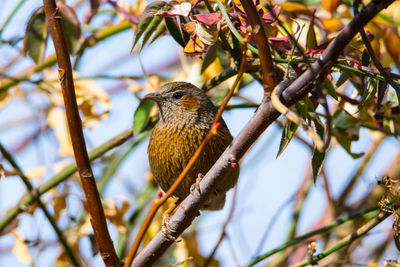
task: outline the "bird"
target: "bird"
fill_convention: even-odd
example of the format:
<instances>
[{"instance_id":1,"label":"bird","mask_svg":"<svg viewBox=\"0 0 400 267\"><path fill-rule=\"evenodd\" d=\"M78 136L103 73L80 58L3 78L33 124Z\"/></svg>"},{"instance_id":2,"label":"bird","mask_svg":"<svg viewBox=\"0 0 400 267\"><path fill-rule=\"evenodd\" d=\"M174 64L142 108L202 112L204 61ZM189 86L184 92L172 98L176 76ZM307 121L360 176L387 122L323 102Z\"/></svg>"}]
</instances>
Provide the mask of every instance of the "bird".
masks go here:
<instances>
[{"instance_id":1,"label":"bird","mask_svg":"<svg viewBox=\"0 0 400 267\"><path fill-rule=\"evenodd\" d=\"M210 130L217 113L217 109L205 93L193 84L187 82L179 81L166 83L155 92L145 95L144 99L154 100L158 108L159 118L152 131L148 146L148 154L150 169L155 180L165 193L173 184L185 167ZM192 190L192 185L197 184L198 178L207 173L231 142L233 138L224 120L220 118L216 134L211 138L185 178L172 194L179 200L185 199ZM221 210L224 206L227 191L236 185L239 175L239 165L235 163L229 165L225 173L220 177L215 190L207 199L200 210Z\"/></svg>"}]
</instances>

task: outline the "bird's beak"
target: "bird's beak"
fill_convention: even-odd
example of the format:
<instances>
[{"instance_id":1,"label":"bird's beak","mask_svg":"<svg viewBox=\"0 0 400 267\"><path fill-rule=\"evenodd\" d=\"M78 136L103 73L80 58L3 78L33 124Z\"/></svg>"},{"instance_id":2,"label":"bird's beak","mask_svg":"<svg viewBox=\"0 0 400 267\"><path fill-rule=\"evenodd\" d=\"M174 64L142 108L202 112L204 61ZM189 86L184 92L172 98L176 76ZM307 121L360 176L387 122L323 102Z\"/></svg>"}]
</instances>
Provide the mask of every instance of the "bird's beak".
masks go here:
<instances>
[{"instance_id":1,"label":"bird's beak","mask_svg":"<svg viewBox=\"0 0 400 267\"><path fill-rule=\"evenodd\" d=\"M157 102L162 100L163 99L161 95L159 93L155 92L156 93L151 93L144 96L143 99L149 99Z\"/></svg>"}]
</instances>

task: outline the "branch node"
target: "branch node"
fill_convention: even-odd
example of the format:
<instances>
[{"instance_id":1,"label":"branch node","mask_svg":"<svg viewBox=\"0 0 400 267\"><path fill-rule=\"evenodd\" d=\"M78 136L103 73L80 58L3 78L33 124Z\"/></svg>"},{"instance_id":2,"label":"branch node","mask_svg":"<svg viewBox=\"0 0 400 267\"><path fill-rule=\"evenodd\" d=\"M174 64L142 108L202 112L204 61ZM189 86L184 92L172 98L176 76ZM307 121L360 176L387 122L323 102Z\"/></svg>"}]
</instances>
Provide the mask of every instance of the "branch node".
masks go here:
<instances>
[{"instance_id":1,"label":"branch node","mask_svg":"<svg viewBox=\"0 0 400 267\"><path fill-rule=\"evenodd\" d=\"M62 68L58 68L58 78L60 82L63 82L65 79L65 70Z\"/></svg>"},{"instance_id":2,"label":"branch node","mask_svg":"<svg viewBox=\"0 0 400 267\"><path fill-rule=\"evenodd\" d=\"M110 253L101 253L101 256L104 261L108 260L111 256Z\"/></svg>"},{"instance_id":3,"label":"branch node","mask_svg":"<svg viewBox=\"0 0 400 267\"><path fill-rule=\"evenodd\" d=\"M52 14L54 20L61 20L62 18L62 17L59 13L59 8L57 7L54 12L53 15Z\"/></svg>"},{"instance_id":4,"label":"branch node","mask_svg":"<svg viewBox=\"0 0 400 267\"><path fill-rule=\"evenodd\" d=\"M88 179L92 177L92 173L90 169L87 169L82 172L82 177L86 179Z\"/></svg>"}]
</instances>

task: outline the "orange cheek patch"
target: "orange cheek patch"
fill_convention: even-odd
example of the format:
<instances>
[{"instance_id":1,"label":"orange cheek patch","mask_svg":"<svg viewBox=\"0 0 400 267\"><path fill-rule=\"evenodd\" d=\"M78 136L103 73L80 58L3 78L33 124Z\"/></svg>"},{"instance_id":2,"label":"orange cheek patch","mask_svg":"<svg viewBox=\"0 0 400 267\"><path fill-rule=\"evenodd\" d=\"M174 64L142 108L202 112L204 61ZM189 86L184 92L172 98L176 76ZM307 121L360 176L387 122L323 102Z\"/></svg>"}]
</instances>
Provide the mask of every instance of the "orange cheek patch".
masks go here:
<instances>
[{"instance_id":1,"label":"orange cheek patch","mask_svg":"<svg viewBox=\"0 0 400 267\"><path fill-rule=\"evenodd\" d=\"M185 109L189 111L193 110L197 110L199 106L199 101L196 97L189 95L187 95L182 98L181 103L184 108Z\"/></svg>"}]
</instances>

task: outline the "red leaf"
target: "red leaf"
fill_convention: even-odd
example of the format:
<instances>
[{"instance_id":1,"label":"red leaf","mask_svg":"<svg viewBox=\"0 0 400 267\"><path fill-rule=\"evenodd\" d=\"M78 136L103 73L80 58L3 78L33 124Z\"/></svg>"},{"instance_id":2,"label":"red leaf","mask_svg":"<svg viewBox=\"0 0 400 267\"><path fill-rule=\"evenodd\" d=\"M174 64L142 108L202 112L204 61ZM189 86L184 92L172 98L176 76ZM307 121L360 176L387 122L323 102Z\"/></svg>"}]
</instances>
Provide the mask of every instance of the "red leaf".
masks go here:
<instances>
[{"instance_id":1,"label":"red leaf","mask_svg":"<svg viewBox=\"0 0 400 267\"><path fill-rule=\"evenodd\" d=\"M209 26L213 26L218 24L222 19L222 14L220 13L209 13L205 14L198 14L193 16L199 21Z\"/></svg>"}]
</instances>

